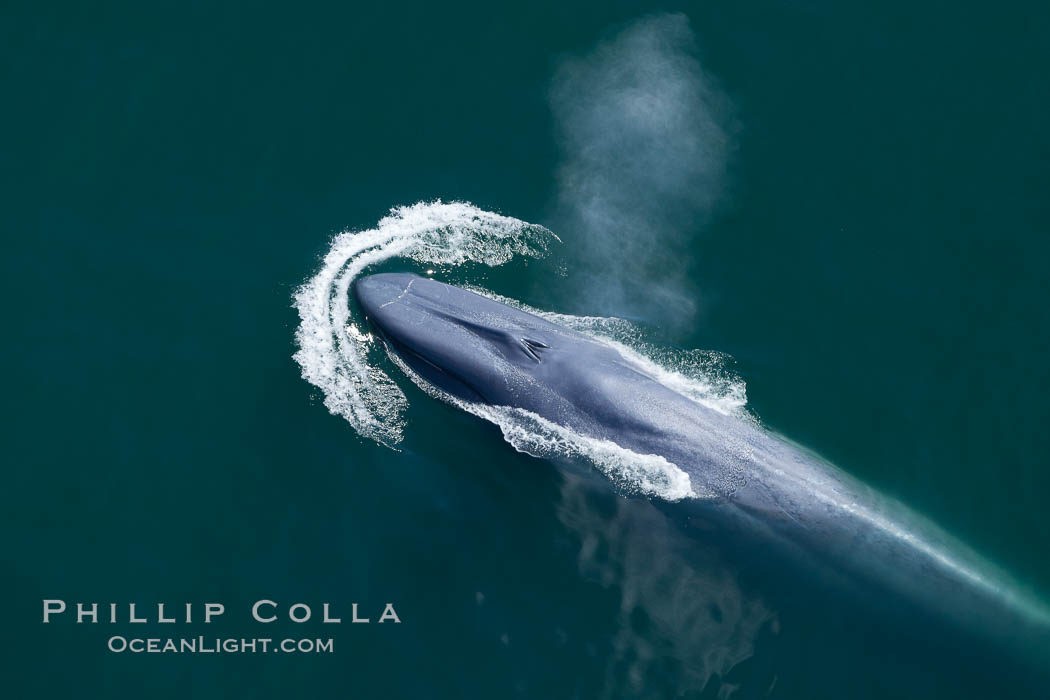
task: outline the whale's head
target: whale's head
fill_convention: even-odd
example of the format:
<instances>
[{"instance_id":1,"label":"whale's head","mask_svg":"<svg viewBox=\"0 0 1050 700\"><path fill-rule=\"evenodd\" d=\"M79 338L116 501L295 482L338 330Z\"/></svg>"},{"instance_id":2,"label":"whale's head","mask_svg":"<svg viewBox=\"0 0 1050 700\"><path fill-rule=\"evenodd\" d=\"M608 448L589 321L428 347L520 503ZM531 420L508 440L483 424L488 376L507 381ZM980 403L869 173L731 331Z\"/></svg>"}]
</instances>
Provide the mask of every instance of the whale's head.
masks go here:
<instances>
[{"instance_id":1,"label":"whale's head","mask_svg":"<svg viewBox=\"0 0 1050 700\"><path fill-rule=\"evenodd\" d=\"M497 405L519 405L517 398L525 394L535 395L552 363L559 362L559 350L565 337L564 330L536 316L522 312L470 291L411 274L385 273L361 278L354 283L353 292L365 316L393 353L426 381L461 399Z\"/></svg>"},{"instance_id":2,"label":"whale's head","mask_svg":"<svg viewBox=\"0 0 1050 700\"><path fill-rule=\"evenodd\" d=\"M696 426L686 418L697 410L693 402L657 382L641 368L624 358L616 347L479 294L419 276L399 273L373 275L356 280L352 291L365 317L392 355L422 380L450 395L469 402L521 409L586 436L609 440L650 455L675 425L685 422L691 432Z\"/></svg>"}]
</instances>

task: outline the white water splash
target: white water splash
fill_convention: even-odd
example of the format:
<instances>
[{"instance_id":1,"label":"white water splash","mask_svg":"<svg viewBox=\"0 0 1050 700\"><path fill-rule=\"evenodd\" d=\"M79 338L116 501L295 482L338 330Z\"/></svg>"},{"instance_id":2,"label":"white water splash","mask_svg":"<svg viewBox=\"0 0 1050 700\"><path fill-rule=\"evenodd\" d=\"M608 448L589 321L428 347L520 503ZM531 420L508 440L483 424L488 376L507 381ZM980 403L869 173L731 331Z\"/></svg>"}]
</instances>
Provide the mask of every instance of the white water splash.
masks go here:
<instances>
[{"instance_id":1,"label":"white water splash","mask_svg":"<svg viewBox=\"0 0 1050 700\"><path fill-rule=\"evenodd\" d=\"M322 390L326 408L347 420L359 434L391 447L403 439L407 399L397 383L380 368L381 349L350 305L350 284L370 267L395 257L451 268L471 261L491 266L502 265L517 256L542 257L556 236L545 228L483 210L467 203L437 201L396 208L373 229L336 235L319 271L297 291L293 300L302 321L296 333L298 348L295 357L305 379ZM641 455L608 441L590 438L521 409L473 404L457 400L425 382L393 355L389 356L407 375L427 392L497 425L505 438L516 450L538 457L564 456L585 458L622 489L675 501L695 494L686 473L659 455ZM473 290L578 331L611 346L652 377L688 397L721 412L742 414L746 402L743 382L723 370L723 355L698 351L665 351L644 343L639 328L622 319L574 316L540 311L482 289Z\"/></svg>"},{"instance_id":2,"label":"white water splash","mask_svg":"<svg viewBox=\"0 0 1050 700\"><path fill-rule=\"evenodd\" d=\"M492 266L502 265L518 255L534 257L544 256L553 234L545 228L482 210L468 203L435 201L395 208L371 230L337 234L317 274L296 291L293 302L302 320L296 334L298 349L294 356L301 368L303 378L323 391L325 407L345 419L362 435L385 445L394 445L402 439L407 400L398 385L370 359L371 336L359 321L352 318L349 302L349 285L369 267L398 256L419 262L452 266L472 261Z\"/></svg>"},{"instance_id":3,"label":"white water splash","mask_svg":"<svg viewBox=\"0 0 1050 700\"><path fill-rule=\"evenodd\" d=\"M539 458L562 457L577 457L586 459L618 486L627 491L661 498L670 501L677 501L695 495L688 475L680 468L659 455L641 454L622 447L611 441L587 437L524 409L467 402L448 394L422 378L396 354L391 353L390 358L416 385L435 398L446 402L498 426L505 440L518 451Z\"/></svg>"}]
</instances>

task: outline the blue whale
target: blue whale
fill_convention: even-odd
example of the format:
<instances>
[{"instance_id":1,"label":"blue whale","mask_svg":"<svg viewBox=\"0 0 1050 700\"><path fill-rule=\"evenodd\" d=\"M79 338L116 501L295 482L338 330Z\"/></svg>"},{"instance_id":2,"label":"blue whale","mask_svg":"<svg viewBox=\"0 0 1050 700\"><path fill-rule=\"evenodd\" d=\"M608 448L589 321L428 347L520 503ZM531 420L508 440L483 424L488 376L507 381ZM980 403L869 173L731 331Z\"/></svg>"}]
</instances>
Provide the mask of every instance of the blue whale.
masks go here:
<instances>
[{"instance_id":1,"label":"blue whale","mask_svg":"<svg viewBox=\"0 0 1050 700\"><path fill-rule=\"evenodd\" d=\"M1003 639L1030 644L1046 642L1049 618L1039 600L1024 595L998 571L922 519L864 486L821 458L771 432L746 416L728 415L683 395L619 352L615 346L461 288L407 273L369 275L356 281L353 292L364 315L398 357L425 380L462 401L522 409L587 437L609 441L640 455L658 455L688 474L694 497L686 500L708 527L744 543L779 552L828 578L850 582L872 598L895 594L915 609Z\"/></svg>"}]
</instances>

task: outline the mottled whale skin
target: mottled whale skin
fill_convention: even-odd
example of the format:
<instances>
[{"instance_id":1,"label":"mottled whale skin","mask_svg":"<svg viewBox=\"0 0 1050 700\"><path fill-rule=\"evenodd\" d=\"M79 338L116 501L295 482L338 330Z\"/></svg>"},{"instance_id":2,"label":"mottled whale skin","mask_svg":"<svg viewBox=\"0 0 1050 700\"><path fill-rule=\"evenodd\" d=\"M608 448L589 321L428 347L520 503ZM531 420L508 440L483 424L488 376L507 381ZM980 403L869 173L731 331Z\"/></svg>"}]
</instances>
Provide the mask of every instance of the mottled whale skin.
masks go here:
<instances>
[{"instance_id":1,"label":"mottled whale skin","mask_svg":"<svg viewBox=\"0 0 1050 700\"><path fill-rule=\"evenodd\" d=\"M460 288L410 274L375 274L355 281L354 293L363 313L393 351L427 381L465 401L522 408L585 436L608 440L637 453L661 456L689 474L695 498L688 500L708 522L739 540L790 553L793 559L837 577L901 595L920 610L933 612L973 629L993 631L992 636L1009 638L1022 627L1039 629L1038 639L1047 639L1043 606L1020 595L986 564L932 526L870 490L825 461L765 429L746 416L728 415L673 390L621 355L615 347L549 321Z\"/></svg>"}]
</instances>

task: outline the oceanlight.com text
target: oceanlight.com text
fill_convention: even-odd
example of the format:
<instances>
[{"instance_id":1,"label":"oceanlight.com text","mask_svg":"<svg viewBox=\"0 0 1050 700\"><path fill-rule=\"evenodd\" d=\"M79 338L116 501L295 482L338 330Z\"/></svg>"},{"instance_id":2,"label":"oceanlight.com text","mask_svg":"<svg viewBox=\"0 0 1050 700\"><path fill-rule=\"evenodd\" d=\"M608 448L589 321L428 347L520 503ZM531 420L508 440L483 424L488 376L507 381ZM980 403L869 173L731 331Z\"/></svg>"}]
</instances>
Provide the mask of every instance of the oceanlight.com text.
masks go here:
<instances>
[{"instance_id":1,"label":"oceanlight.com text","mask_svg":"<svg viewBox=\"0 0 1050 700\"><path fill-rule=\"evenodd\" d=\"M196 637L168 638L127 638L118 634L109 638L107 645L109 651L115 653L175 653L330 653L334 653L334 642L333 638L319 639L289 639L275 640L271 638L220 638L200 636Z\"/></svg>"}]
</instances>

